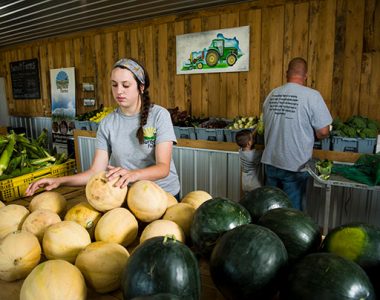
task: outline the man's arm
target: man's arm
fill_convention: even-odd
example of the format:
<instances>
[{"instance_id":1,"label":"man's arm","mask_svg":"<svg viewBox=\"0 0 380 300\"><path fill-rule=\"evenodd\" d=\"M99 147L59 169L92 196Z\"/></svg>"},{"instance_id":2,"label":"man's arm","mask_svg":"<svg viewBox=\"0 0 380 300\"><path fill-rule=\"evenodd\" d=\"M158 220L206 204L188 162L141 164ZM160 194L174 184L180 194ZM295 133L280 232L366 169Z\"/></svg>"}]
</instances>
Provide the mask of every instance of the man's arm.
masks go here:
<instances>
[{"instance_id":1,"label":"man's arm","mask_svg":"<svg viewBox=\"0 0 380 300\"><path fill-rule=\"evenodd\" d=\"M330 131L330 125L328 125L328 126L315 130L316 137L320 140L324 139L325 138L329 137Z\"/></svg>"}]
</instances>

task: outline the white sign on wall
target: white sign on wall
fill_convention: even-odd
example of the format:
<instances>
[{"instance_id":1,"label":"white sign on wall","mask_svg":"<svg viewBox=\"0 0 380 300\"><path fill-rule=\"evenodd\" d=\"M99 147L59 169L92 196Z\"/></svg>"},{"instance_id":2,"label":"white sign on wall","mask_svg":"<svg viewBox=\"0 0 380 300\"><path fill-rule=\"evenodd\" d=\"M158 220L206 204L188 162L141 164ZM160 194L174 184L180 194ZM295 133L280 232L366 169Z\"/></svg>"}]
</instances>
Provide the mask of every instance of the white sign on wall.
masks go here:
<instances>
[{"instance_id":1,"label":"white sign on wall","mask_svg":"<svg viewBox=\"0 0 380 300\"><path fill-rule=\"evenodd\" d=\"M249 26L231 28L180 35L176 37L176 58L177 74L207 73L226 72L232 72L249 71L249 49L250 35Z\"/></svg>"},{"instance_id":2,"label":"white sign on wall","mask_svg":"<svg viewBox=\"0 0 380 300\"><path fill-rule=\"evenodd\" d=\"M58 153L63 152L67 152L67 141L73 134L72 130L75 128L75 85L75 67L70 68L52 69L50 71L51 94L52 104L52 125L53 145L56 149Z\"/></svg>"}]
</instances>

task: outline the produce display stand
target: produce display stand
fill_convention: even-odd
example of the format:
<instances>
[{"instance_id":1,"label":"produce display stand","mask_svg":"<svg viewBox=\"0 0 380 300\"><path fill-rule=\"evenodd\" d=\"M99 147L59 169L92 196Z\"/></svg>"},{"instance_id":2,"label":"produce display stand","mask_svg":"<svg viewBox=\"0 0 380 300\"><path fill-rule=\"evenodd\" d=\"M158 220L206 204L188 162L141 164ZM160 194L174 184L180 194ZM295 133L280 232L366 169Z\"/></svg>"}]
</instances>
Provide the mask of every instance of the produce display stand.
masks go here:
<instances>
[{"instance_id":1,"label":"produce display stand","mask_svg":"<svg viewBox=\"0 0 380 300\"><path fill-rule=\"evenodd\" d=\"M325 193L324 192L325 208L323 222L323 235L327 235L329 228L330 213L331 207L334 204L332 218L332 224L335 224L336 220L336 203L332 203L331 202L331 190L333 186L349 188L357 189L361 189L375 191L380 191L380 186L371 186L350 180L343 177L335 174L331 174L329 179L325 180L319 177L316 171L315 165L316 161L312 159L306 166L307 172L311 175L315 182L324 189ZM341 162L333 162L336 163L343 163Z\"/></svg>"},{"instance_id":2,"label":"produce display stand","mask_svg":"<svg viewBox=\"0 0 380 300\"><path fill-rule=\"evenodd\" d=\"M42 178L47 177L59 177L73 174L75 171L75 159L70 159L63 163L58 165L54 165L36 170L33 172L25 174L24 175L0 181L0 200L5 202L9 202L24 196L26 190L30 183Z\"/></svg>"},{"instance_id":3,"label":"produce display stand","mask_svg":"<svg viewBox=\"0 0 380 300\"><path fill-rule=\"evenodd\" d=\"M201 300L225 300L225 299L213 284L209 271L208 260L201 258L199 261L199 265L202 289ZM84 187L60 187L55 190L63 195L67 201L67 210L80 202L86 201L85 191ZM19 280L12 282L7 282L0 280L0 300L19 300L19 295L23 281L24 280ZM105 294L99 294L89 288L87 290L87 300L121 300L123 299L121 290L117 290L113 292ZM27 197L15 200L9 203L22 205L27 207L33 197ZM135 245L127 248L130 254L135 246Z\"/></svg>"}]
</instances>

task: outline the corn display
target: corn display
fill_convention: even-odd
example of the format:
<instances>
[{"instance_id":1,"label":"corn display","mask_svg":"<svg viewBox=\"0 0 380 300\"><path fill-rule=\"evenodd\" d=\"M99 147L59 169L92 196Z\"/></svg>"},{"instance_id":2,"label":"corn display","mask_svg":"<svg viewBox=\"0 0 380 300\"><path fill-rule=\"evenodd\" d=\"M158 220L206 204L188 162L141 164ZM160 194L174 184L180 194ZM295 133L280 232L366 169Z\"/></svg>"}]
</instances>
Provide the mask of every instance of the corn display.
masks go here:
<instances>
[{"instance_id":1,"label":"corn display","mask_svg":"<svg viewBox=\"0 0 380 300\"><path fill-rule=\"evenodd\" d=\"M109 107L102 107L104 108L100 111L95 114L97 115L92 116L89 120L93 122L98 123L106 116L113 111L114 111L115 108L111 106Z\"/></svg>"},{"instance_id":2,"label":"corn display","mask_svg":"<svg viewBox=\"0 0 380 300\"><path fill-rule=\"evenodd\" d=\"M17 134L12 131L11 133L5 136L0 136L0 180L7 179L23 175L48 166L62 163L66 161L67 157L65 153L57 154L50 154L47 149L48 137L47 133L48 133L47 129L43 129L40 135L37 139L29 139L25 137L23 133Z\"/></svg>"}]
</instances>

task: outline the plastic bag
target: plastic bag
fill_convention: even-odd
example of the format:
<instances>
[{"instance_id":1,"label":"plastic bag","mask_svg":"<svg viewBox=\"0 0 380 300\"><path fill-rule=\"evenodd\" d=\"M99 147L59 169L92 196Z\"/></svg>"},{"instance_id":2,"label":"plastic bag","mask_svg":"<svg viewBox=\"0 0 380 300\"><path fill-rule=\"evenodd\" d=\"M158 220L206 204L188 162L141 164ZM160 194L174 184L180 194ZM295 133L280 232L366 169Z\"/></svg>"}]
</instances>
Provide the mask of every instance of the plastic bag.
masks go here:
<instances>
[{"instance_id":1,"label":"plastic bag","mask_svg":"<svg viewBox=\"0 0 380 300\"><path fill-rule=\"evenodd\" d=\"M332 169L332 173L337 174L351 180L366 184L370 186L380 185L380 153L376 154L365 154L361 155L354 165L346 165L334 164Z\"/></svg>"}]
</instances>

